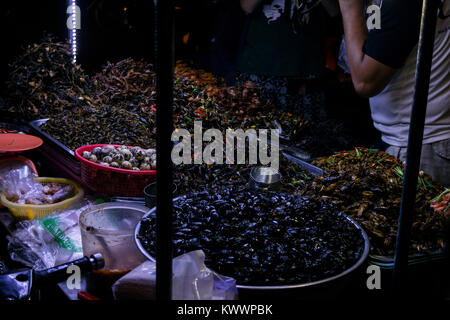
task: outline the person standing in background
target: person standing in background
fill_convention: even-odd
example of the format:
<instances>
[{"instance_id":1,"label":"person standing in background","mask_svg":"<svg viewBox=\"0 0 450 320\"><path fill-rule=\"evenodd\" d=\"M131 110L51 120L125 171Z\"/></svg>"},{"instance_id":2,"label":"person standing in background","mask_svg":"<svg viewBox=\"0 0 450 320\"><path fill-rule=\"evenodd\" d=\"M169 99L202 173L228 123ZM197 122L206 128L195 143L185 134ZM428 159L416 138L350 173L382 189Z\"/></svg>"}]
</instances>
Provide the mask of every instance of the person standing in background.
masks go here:
<instances>
[{"instance_id":1,"label":"person standing in background","mask_svg":"<svg viewBox=\"0 0 450 320\"><path fill-rule=\"evenodd\" d=\"M370 106L374 125L382 134L382 139L387 145L386 151L402 160L406 159L411 113L413 102L422 4L423 0L390 0L378 1L381 8L381 24L379 29L368 30L364 17L363 0L338 0L343 18L346 48L349 68L355 89L361 96L370 97ZM446 186L450 186L450 26L450 0L441 0L437 24L430 83L421 159L421 169L432 176L434 180Z\"/></svg>"},{"instance_id":2,"label":"person standing in background","mask_svg":"<svg viewBox=\"0 0 450 320\"><path fill-rule=\"evenodd\" d=\"M333 1L324 1L319 6L319 1L273 0L241 0L241 7L248 15L247 28L238 61L239 84L244 84L249 81L262 88L261 97L269 99L283 111L296 112L309 107L319 111L325 100L324 94L318 82L325 69L325 36L322 23L326 14L337 15L337 6L333 6Z\"/></svg>"}]
</instances>

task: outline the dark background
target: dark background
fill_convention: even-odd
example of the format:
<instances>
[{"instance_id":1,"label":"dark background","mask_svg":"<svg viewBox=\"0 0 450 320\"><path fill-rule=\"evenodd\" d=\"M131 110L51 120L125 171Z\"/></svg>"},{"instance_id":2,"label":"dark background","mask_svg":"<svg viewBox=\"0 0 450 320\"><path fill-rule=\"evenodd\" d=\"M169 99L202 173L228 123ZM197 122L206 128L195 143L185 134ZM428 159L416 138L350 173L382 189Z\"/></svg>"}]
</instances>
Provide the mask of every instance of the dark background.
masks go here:
<instances>
[{"instance_id":1,"label":"dark background","mask_svg":"<svg viewBox=\"0 0 450 320\"><path fill-rule=\"evenodd\" d=\"M90 74L100 70L101 66L108 62L116 62L125 58L144 59L150 63L154 62L154 40L155 10L153 0L76 0L81 10L81 28L78 32L78 63ZM193 66L210 71L224 78L228 85L234 84L236 72L236 58L245 32L246 14L240 9L240 0L175 0L175 58L190 61ZM68 30L65 25L68 17L66 10L70 0L24 1L5 0L0 2L1 11L0 28L2 47L0 55L0 110L3 103L1 97L7 97L5 85L9 70L8 65L14 57L21 53L28 44L38 43L46 31L57 36L62 40L68 39ZM367 99L360 98L355 94L351 82L338 81L338 70L327 73L321 81L327 96L327 110L330 116L340 118L356 135L365 137L368 143L378 138L378 134L373 127ZM328 37L334 39L333 55L337 57L342 32L341 17L327 20L325 28Z\"/></svg>"},{"instance_id":2,"label":"dark background","mask_svg":"<svg viewBox=\"0 0 450 320\"><path fill-rule=\"evenodd\" d=\"M126 57L153 59L153 38L154 12L152 0L131 1L109 0L77 0L77 4L81 9L81 28L78 32L78 44L79 61L85 69L97 69L109 60L113 62ZM68 30L66 26L66 21L69 16L65 11L70 1L64 0L51 0L43 2L35 1L14 1L8 0L1 2L1 32L3 47L1 55L1 70L2 80L6 80L8 70L7 65L13 57L22 52L23 48L32 43L38 42L46 31L57 36L62 40L68 39Z\"/></svg>"},{"instance_id":3,"label":"dark background","mask_svg":"<svg viewBox=\"0 0 450 320\"><path fill-rule=\"evenodd\" d=\"M139 59L143 58L153 64L154 56L154 35L155 13L153 0L76 0L81 10L81 30L78 30L78 61L87 72L98 70L106 61L115 62L128 57ZM191 0L187 1L177 0L175 4L175 45L176 59L190 59L194 65L210 70L215 69L219 74L227 73L229 68L234 68L234 60L240 40L245 15L240 9L238 0ZM68 0L49 0L44 2L32 1L17 1L7 0L1 2L1 31L2 47L0 59L0 67L2 90L8 73L8 65L13 57L17 56L29 44L39 42L45 31L55 35L62 39L68 39L68 30L66 26ZM189 33L188 41L183 43L183 36Z\"/></svg>"}]
</instances>

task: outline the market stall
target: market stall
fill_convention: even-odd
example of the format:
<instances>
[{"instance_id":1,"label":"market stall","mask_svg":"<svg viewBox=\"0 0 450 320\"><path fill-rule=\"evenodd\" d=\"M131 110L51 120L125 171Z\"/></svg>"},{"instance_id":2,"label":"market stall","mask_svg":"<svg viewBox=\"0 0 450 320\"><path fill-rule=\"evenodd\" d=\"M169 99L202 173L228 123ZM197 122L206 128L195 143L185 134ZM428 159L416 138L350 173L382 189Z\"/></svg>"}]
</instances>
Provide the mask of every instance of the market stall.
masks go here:
<instances>
[{"instance_id":1,"label":"market stall","mask_svg":"<svg viewBox=\"0 0 450 320\"><path fill-rule=\"evenodd\" d=\"M283 110L262 94L262 89L250 81L230 86L219 76L194 66L190 61L175 60L173 42L173 9L169 2L158 5L155 24L156 56L153 62L133 55L113 61L107 55L97 71L87 71L76 60L76 3L71 3L72 25L69 40L46 34L39 40L26 46L11 62L1 111L0 136L0 173L2 250L0 254L0 291L14 286L1 280L3 275L12 274L20 267L29 268L23 282L35 278L34 287L15 296L14 291L0 295L5 298L114 300L127 299L205 299L288 298L389 297L393 276L408 272L416 281L407 287L414 293L441 299L448 297L450 287L448 245L450 233L450 187L437 183L425 172L419 171L417 154L411 153L406 163L366 143L337 119L310 107L295 113ZM244 130L244 153L228 148L227 131ZM381 291L368 290L367 283L371 265L381 270ZM258 146L260 160L264 149L272 162L263 164L252 161L252 141ZM68 278L64 271L71 265L79 266L82 272L79 279ZM174 149L178 151L190 161L174 163ZM269 140L262 141L260 129L277 133ZM182 131L189 141L174 140L171 136ZM214 140L205 133L211 130L224 134ZM411 133L424 130L419 118ZM407 229L406 239L398 235L399 225ZM410 141L413 149L421 135ZM202 285L191 288L193 281ZM421 77L430 77L425 70Z\"/></svg>"}]
</instances>

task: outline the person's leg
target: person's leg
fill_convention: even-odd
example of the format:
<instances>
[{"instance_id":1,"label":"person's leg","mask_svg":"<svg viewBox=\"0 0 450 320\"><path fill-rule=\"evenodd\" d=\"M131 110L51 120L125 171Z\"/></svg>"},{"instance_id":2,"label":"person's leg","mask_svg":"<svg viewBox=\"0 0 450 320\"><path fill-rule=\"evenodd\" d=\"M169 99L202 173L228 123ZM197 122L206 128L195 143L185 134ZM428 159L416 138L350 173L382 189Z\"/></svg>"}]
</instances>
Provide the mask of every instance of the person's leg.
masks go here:
<instances>
[{"instance_id":1,"label":"person's leg","mask_svg":"<svg viewBox=\"0 0 450 320\"><path fill-rule=\"evenodd\" d=\"M402 153L404 152L401 152L406 150L406 148L403 148L395 146L388 146L385 150L385 152L403 161L407 160L406 159L406 152ZM404 159L402 158L402 154L404 155ZM402 150L403 149L405 150Z\"/></svg>"},{"instance_id":2,"label":"person's leg","mask_svg":"<svg viewBox=\"0 0 450 320\"><path fill-rule=\"evenodd\" d=\"M450 139L446 139L441 141L426 145L424 145L421 165L422 170L427 173L428 172L432 176L434 180L442 184L443 186L450 187ZM426 151L424 153L424 147Z\"/></svg>"}]
</instances>

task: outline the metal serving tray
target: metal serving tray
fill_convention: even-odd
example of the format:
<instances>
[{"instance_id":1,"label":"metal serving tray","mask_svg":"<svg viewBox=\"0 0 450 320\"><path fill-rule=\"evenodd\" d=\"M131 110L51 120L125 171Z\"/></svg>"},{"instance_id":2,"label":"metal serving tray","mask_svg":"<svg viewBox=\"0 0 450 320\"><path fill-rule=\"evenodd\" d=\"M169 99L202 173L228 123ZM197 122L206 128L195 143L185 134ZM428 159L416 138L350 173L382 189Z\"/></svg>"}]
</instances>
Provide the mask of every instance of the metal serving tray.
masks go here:
<instances>
[{"instance_id":1,"label":"metal serving tray","mask_svg":"<svg viewBox=\"0 0 450 320\"><path fill-rule=\"evenodd\" d=\"M51 154L52 158L58 161L78 175L80 174L80 164L78 160L74 157L74 151L69 148L63 144L41 129L40 126L50 119L47 118L43 119L36 120L29 122L29 125L35 133L39 135L45 142L43 151L46 153Z\"/></svg>"},{"instance_id":2,"label":"metal serving tray","mask_svg":"<svg viewBox=\"0 0 450 320\"><path fill-rule=\"evenodd\" d=\"M74 157L74 152L66 146L51 136L39 127L50 119L48 118L45 119L42 119L36 120L29 122L29 125L43 137L47 139L56 145L68 155Z\"/></svg>"}]
</instances>

